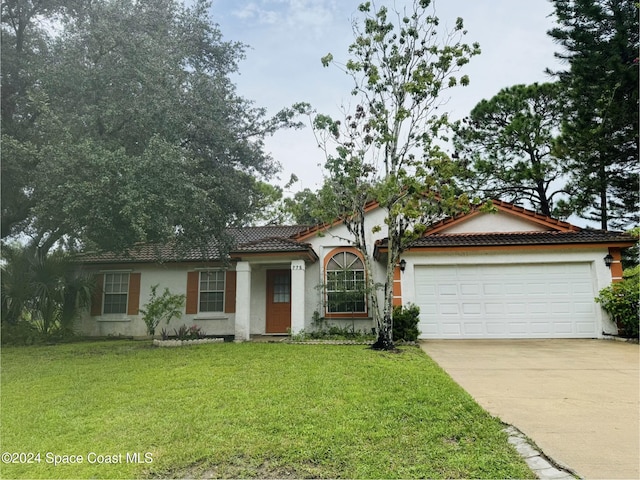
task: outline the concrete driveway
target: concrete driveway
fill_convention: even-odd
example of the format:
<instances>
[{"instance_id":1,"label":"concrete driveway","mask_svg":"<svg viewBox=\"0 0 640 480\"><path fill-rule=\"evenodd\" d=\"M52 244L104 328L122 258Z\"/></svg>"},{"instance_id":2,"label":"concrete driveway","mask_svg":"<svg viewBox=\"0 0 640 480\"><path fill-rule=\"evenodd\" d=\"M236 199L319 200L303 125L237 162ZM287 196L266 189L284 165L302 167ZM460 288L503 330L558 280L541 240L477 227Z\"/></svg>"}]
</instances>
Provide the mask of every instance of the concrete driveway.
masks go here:
<instances>
[{"instance_id":1,"label":"concrete driveway","mask_svg":"<svg viewBox=\"0 0 640 480\"><path fill-rule=\"evenodd\" d=\"M506 423L514 425L535 442L546 455L588 479L640 479L640 347L636 344L605 340L577 340L428 340L421 343L422 348L460 385L486 410Z\"/></svg>"}]
</instances>

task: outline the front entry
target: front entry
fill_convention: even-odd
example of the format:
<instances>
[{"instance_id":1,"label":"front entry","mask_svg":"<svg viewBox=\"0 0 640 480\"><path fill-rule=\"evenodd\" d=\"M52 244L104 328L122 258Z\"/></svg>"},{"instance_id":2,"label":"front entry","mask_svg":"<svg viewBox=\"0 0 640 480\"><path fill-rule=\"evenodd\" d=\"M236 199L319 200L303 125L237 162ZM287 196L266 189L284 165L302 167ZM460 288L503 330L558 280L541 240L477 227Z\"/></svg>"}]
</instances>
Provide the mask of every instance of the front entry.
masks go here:
<instances>
[{"instance_id":1,"label":"front entry","mask_svg":"<svg viewBox=\"0 0 640 480\"><path fill-rule=\"evenodd\" d=\"M291 327L291 270L286 270L267 270L267 292L266 315L266 322L265 333L274 334L288 333L288 331Z\"/></svg>"}]
</instances>

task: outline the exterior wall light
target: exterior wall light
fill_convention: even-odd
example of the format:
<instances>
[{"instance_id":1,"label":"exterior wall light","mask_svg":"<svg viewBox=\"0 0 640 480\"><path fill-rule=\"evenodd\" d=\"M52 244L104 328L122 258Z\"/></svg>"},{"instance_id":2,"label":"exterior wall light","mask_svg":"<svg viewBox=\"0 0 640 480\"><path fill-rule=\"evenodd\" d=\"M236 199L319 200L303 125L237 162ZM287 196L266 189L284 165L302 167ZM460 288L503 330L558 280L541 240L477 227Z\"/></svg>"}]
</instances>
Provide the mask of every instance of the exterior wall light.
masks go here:
<instances>
[{"instance_id":1,"label":"exterior wall light","mask_svg":"<svg viewBox=\"0 0 640 480\"><path fill-rule=\"evenodd\" d=\"M610 269L614 259L612 255L611 254L607 254L604 258L605 265Z\"/></svg>"},{"instance_id":2,"label":"exterior wall light","mask_svg":"<svg viewBox=\"0 0 640 480\"><path fill-rule=\"evenodd\" d=\"M399 264L400 270L402 272L404 272L406 267L406 263L407 263L405 259L402 259Z\"/></svg>"}]
</instances>

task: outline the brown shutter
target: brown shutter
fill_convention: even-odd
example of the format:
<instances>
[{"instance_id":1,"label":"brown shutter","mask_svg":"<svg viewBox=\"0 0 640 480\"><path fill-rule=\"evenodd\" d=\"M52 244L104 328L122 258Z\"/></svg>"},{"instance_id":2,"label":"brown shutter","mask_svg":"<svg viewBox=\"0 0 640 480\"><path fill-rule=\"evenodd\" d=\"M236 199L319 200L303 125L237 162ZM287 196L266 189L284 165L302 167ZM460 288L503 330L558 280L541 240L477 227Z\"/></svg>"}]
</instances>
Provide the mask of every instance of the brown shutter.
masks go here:
<instances>
[{"instance_id":1,"label":"brown shutter","mask_svg":"<svg viewBox=\"0 0 640 480\"><path fill-rule=\"evenodd\" d=\"M140 289L141 273L131 273L129 276L128 304L127 311L127 315L138 315L139 311Z\"/></svg>"},{"instance_id":2,"label":"brown shutter","mask_svg":"<svg viewBox=\"0 0 640 480\"><path fill-rule=\"evenodd\" d=\"M236 271L226 271L225 288L225 313L235 313L236 299Z\"/></svg>"},{"instance_id":3,"label":"brown shutter","mask_svg":"<svg viewBox=\"0 0 640 480\"><path fill-rule=\"evenodd\" d=\"M98 316L102 315L102 305L104 282L104 274L98 274L94 276L95 282L95 286L94 290L92 294L90 314L92 316Z\"/></svg>"},{"instance_id":4,"label":"brown shutter","mask_svg":"<svg viewBox=\"0 0 640 480\"><path fill-rule=\"evenodd\" d=\"M199 280L199 272L195 271L193 272L188 272L187 277L187 284L186 307L185 314L196 314L198 311L198 302Z\"/></svg>"}]
</instances>

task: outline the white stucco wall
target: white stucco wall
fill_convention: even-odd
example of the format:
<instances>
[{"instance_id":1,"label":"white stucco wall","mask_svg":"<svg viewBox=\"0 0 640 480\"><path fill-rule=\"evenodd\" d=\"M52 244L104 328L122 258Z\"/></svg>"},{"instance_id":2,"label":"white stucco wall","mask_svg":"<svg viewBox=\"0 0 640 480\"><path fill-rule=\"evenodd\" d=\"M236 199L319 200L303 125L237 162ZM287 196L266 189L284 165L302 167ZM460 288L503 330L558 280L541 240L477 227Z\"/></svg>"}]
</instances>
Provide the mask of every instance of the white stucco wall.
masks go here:
<instances>
[{"instance_id":1,"label":"white stucco wall","mask_svg":"<svg viewBox=\"0 0 640 480\"><path fill-rule=\"evenodd\" d=\"M142 309L149 300L152 285L159 285L157 293L162 294L165 288L169 288L172 294L186 294L187 280L187 272L195 269L196 265L176 264L140 264L114 267L108 266L98 267L91 269L91 273L108 273L112 271L128 271L132 273L141 273L140 296L139 305ZM137 315L113 314L97 316L91 316L89 311L85 311L77 323L77 333L88 336L145 336L147 332L141 313ZM184 324L188 326L195 325L199 326L206 335L234 335L234 328L235 314L219 312L204 312L196 314L184 314L184 308L182 318L174 319L168 324L164 323L159 324L156 330L157 336L164 327L170 334Z\"/></svg>"},{"instance_id":2,"label":"white stucco wall","mask_svg":"<svg viewBox=\"0 0 640 480\"><path fill-rule=\"evenodd\" d=\"M493 213L481 213L454 225L442 231L444 233L483 233L506 232L544 231L551 229L534 222L527 220L515 215L500 211Z\"/></svg>"},{"instance_id":3,"label":"white stucco wall","mask_svg":"<svg viewBox=\"0 0 640 480\"><path fill-rule=\"evenodd\" d=\"M305 309L305 330L313 330L312 320L314 312L318 312L320 316L324 316L325 309L322 286L325 282L324 266L328 256L337 248L352 247L352 243L348 240L351 236L343 224L338 224L305 241L310 243L319 258L317 262L307 266L306 287L305 285L307 299ZM376 241L386 237L385 211L381 209L368 211L366 220L367 244L370 255L372 255ZM373 324L370 311L369 318L330 318L325 320L328 324L368 331L372 328ZM384 281L386 267L373 260L372 264L373 274L376 282L380 283ZM378 300L381 305L383 298L383 292L379 291ZM372 230L379 226L381 230L375 233Z\"/></svg>"}]
</instances>

